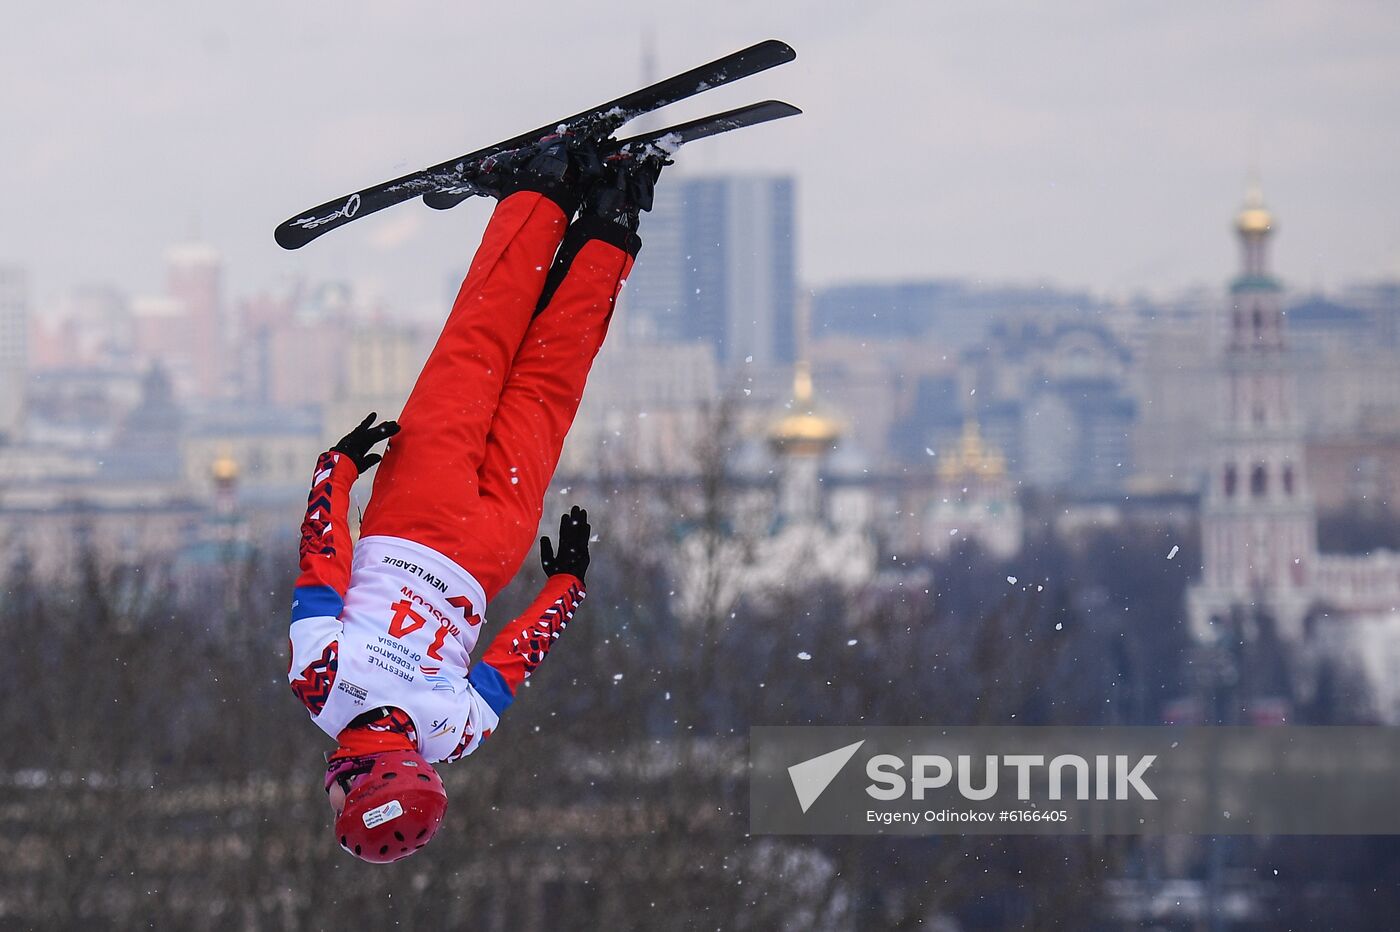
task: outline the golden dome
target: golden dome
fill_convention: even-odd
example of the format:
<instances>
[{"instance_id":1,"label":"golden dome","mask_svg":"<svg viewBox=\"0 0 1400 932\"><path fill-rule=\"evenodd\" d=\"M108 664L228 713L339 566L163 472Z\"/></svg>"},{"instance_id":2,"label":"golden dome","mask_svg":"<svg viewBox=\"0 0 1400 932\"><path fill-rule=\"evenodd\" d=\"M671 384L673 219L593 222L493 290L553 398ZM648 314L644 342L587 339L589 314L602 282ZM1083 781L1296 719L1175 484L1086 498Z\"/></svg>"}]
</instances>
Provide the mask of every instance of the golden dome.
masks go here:
<instances>
[{"instance_id":1,"label":"golden dome","mask_svg":"<svg viewBox=\"0 0 1400 932\"><path fill-rule=\"evenodd\" d=\"M970 477L993 479L1004 477L1006 471L1005 460L1001 452L983 442L977 422L970 419L965 423L958 447L944 458L938 468L939 478L947 482L958 482Z\"/></svg>"},{"instance_id":2,"label":"golden dome","mask_svg":"<svg viewBox=\"0 0 1400 932\"><path fill-rule=\"evenodd\" d=\"M813 391L809 364L804 360L797 364L794 379L793 413L777 419L768 429L768 442L778 453L825 453L834 448L843 433L839 420L816 412L812 402Z\"/></svg>"},{"instance_id":3,"label":"golden dome","mask_svg":"<svg viewBox=\"0 0 1400 932\"><path fill-rule=\"evenodd\" d=\"M1236 228L1244 235L1263 235L1271 232L1274 225L1273 214L1264 206L1261 190L1256 182L1251 182L1244 205L1236 217Z\"/></svg>"},{"instance_id":4,"label":"golden dome","mask_svg":"<svg viewBox=\"0 0 1400 932\"><path fill-rule=\"evenodd\" d=\"M210 467L210 474L215 482L230 482L238 478L239 472L239 465L229 452L222 452L213 462Z\"/></svg>"}]
</instances>

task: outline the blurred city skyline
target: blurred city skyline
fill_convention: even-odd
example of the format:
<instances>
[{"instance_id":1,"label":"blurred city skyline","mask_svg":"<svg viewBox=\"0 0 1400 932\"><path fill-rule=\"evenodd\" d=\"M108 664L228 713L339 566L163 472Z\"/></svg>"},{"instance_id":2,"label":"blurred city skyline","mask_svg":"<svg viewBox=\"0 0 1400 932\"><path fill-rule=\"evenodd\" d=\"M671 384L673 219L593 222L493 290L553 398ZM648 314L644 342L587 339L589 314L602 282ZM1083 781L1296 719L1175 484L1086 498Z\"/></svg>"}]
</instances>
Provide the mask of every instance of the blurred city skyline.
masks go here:
<instances>
[{"instance_id":1,"label":"blurred city skyline","mask_svg":"<svg viewBox=\"0 0 1400 932\"><path fill-rule=\"evenodd\" d=\"M75 285L101 281L131 292L158 291L167 246L198 238L221 250L232 291L249 294L288 278L351 280L367 297L414 317L441 313L448 280L462 269L486 211L480 202L443 216L409 203L291 254L274 246L271 227L298 209L611 97L641 82L646 48L657 76L673 73L766 36L785 38L799 50L797 63L675 108L668 121L771 96L793 101L805 117L688 148L675 172L792 174L797 180L797 269L801 284L940 277L1048 283L1114 293L1221 284L1234 267L1228 221L1254 168L1280 218L1277 268L1301 290L1400 274L1400 235L1391 219L1400 182L1389 168L1400 154L1400 131L1379 116L1400 106L1400 64L1391 53L1400 34L1400 13L1378 4L1327 5L1184 4L1160 12L1080 2L1043 10L1021 4L779 4L756 9L727 3L700 10L618 2L607 16L561 4L543 28L499 7L446 15L425 5L242 6L237 20L174 4L144 18L91 3L52 12L27 6L11 14L0 60L10 159L1 190L13 218L0 235L0 259L27 269L33 309L41 315Z\"/></svg>"}]
</instances>

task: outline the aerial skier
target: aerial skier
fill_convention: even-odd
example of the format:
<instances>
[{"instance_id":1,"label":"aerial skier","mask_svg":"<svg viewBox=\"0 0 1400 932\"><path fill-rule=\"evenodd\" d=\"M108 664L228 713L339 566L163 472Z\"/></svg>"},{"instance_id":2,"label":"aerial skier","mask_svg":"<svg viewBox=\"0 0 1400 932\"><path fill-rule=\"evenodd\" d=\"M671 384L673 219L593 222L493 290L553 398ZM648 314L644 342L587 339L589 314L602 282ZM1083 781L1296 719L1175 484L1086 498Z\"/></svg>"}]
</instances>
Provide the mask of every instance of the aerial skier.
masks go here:
<instances>
[{"instance_id":1,"label":"aerial skier","mask_svg":"<svg viewBox=\"0 0 1400 932\"><path fill-rule=\"evenodd\" d=\"M318 459L301 535L300 568L292 609L289 681L315 722L337 742L323 777L340 846L363 860L384 864L410 855L431 840L443 821L448 796L432 764L459 760L492 734L520 686L546 657L584 598L590 531L587 512L576 506L561 518L557 549L548 537L539 540L546 585L527 610L494 637L476 664L470 662L487 604L511 580L533 546L545 495L619 293L640 247L638 213L651 207L653 184L666 160L658 154L606 161L589 141L566 136L545 140L528 156L477 181L499 200L444 327L396 423L368 418ZM379 467L354 548L347 522L351 484L377 462ZM381 459L374 446L392 437Z\"/></svg>"}]
</instances>

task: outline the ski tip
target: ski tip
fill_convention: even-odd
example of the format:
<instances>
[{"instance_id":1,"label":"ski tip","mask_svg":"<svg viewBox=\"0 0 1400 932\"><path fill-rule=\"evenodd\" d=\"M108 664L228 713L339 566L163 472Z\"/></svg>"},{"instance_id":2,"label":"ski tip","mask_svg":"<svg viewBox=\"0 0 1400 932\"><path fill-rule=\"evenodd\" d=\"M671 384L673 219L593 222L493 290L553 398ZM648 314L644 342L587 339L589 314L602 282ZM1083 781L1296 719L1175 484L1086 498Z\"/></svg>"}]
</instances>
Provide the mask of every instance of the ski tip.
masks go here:
<instances>
[{"instance_id":1,"label":"ski tip","mask_svg":"<svg viewBox=\"0 0 1400 932\"><path fill-rule=\"evenodd\" d=\"M760 105L767 111L772 113L774 119L799 115L803 113L802 109L785 101L773 100L766 100Z\"/></svg>"},{"instance_id":2,"label":"ski tip","mask_svg":"<svg viewBox=\"0 0 1400 932\"><path fill-rule=\"evenodd\" d=\"M294 250L299 248L308 241L298 229L289 225L289 222L278 226L274 232L274 238L278 245L287 250Z\"/></svg>"},{"instance_id":3,"label":"ski tip","mask_svg":"<svg viewBox=\"0 0 1400 932\"><path fill-rule=\"evenodd\" d=\"M752 50L762 49L771 52L786 61L790 61L796 58L797 54L794 48L787 43L777 39L769 39L752 46Z\"/></svg>"}]
</instances>

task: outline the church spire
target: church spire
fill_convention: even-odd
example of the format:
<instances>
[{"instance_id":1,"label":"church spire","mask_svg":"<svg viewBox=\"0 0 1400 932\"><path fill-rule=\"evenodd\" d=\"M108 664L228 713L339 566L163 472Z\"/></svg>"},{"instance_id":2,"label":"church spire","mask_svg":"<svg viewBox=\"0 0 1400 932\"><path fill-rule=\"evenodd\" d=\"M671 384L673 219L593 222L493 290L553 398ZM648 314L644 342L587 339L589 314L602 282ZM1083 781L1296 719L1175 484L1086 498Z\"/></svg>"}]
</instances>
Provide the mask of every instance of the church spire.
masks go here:
<instances>
[{"instance_id":1,"label":"church spire","mask_svg":"<svg viewBox=\"0 0 1400 932\"><path fill-rule=\"evenodd\" d=\"M1243 250L1243 265L1242 274L1245 279L1263 279L1269 276L1267 256L1267 242L1274 229L1275 222L1272 212L1265 206L1261 189L1257 176L1251 176L1247 190L1244 204L1235 219L1235 226L1240 236Z\"/></svg>"},{"instance_id":2,"label":"church spire","mask_svg":"<svg viewBox=\"0 0 1400 932\"><path fill-rule=\"evenodd\" d=\"M836 418L820 413L815 405L809 348L810 306L809 297L800 300L797 310L797 360L794 367L793 388L793 400L790 406L791 413L781 417L770 425L768 437L770 445L776 452L819 455L832 451L842 435L842 425Z\"/></svg>"}]
</instances>

